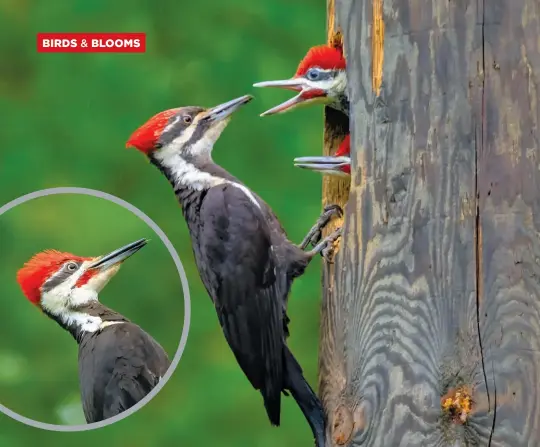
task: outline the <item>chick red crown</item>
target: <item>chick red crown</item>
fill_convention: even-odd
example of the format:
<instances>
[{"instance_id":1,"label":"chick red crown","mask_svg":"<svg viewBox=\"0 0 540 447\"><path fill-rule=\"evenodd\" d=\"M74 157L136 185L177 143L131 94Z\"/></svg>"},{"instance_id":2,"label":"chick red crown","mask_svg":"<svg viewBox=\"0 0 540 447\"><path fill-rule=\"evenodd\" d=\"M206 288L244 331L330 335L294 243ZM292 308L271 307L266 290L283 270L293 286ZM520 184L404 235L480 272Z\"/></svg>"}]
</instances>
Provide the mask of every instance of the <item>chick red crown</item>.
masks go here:
<instances>
[{"instance_id":1,"label":"chick red crown","mask_svg":"<svg viewBox=\"0 0 540 447\"><path fill-rule=\"evenodd\" d=\"M319 45L311 48L302 60L297 68L296 77L304 76L309 69L316 66L326 70L336 69L343 70L346 68L346 61L343 55L343 51L341 47L334 47L327 45Z\"/></svg>"},{"instance_id":2,"label":"chick red crown","mask_svg":"<svg viewBox=\"0 0 540 447\"><path fill-rule=\"evenodd\" d=\"M337 156L349 156L350 154L350 134L347 134L347 135L342 142L337 150L334 155Z\"/></svg>"}]
</instances>

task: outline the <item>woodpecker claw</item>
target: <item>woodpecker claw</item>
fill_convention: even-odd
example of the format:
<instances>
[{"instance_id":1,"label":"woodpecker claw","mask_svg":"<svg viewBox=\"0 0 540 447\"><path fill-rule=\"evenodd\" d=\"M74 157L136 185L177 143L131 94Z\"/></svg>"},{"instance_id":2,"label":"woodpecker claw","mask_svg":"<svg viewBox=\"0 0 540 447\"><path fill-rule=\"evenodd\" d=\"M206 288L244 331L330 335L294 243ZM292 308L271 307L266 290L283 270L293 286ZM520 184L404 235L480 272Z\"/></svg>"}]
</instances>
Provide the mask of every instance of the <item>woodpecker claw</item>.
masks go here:
<instances>
[{"instance_id":1,"label":"woodpecker claw","mask_svg":"<svg viewBox=\"0 0 540 447\"><path fill-rule=\"evenodd\" d=\"M333 256L335 251L333 245L328 245L322 250L321 251L321 255L325 261L329 264L334 264Z\"/></svg>"},{"instance_id":2,"label":"woodpecker claw","mask_svg":"<svg viewBox=\"0 0 540 447\"><path fill-rule=\"evenodd\" d=\"M339 218L343 216L343 211L340 206L335 204L331 204L324 207L323 211L315 224L310 230L301 243L300 248L304 251L310 244L314 247L319 243L322 237L322 229L330 222L333 217L337 217Z\"/></svg>"},{"instance_id":3,"label":"woodpecker claw","mask_svg":"<svg viewBox=\"0 0 540 447\"><path fill-rule=\"evenodd\" d=\"M319 253L328 263L333 264L333 255L335 250L334 245L335 241L341 237L342 233L342 228L340 227L321 241L317 245L314 249L309 252L314 255Z\"/></svg>"}]
</instances>

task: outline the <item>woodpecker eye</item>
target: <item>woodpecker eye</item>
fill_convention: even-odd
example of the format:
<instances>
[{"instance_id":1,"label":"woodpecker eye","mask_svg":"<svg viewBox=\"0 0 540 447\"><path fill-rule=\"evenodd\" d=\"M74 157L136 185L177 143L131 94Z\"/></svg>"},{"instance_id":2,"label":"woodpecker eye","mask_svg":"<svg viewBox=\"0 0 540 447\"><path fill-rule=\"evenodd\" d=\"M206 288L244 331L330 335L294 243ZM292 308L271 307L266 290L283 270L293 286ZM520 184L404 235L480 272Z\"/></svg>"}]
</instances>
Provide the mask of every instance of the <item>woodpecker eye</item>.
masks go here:
<instances>
[{"instance_id":1,"label":"woodpecker eye","mask_svg":"<svg viewBox=\"0 0 540 447\"><path fill-rule=\"evenodd\" d=\"M71 262L66 265L66 269L71 272L73 272L77 270L78 269L78 265L76 263L72 262Z\"/></svg>"},{"instance_id":2,"label":"woodpecker eye","mask_svg":"<svg viewBox=\"0 0 540 447\"><path fill-rule=\"evenodd\" d=\"M189 124L192 122L192 117L189 115L184 115L183 118L184 123Z\"/></svg>"},{"instance_id":3,"label":"woodpecker eye","mask_svg":"<svg viewBox=\"0 0 540 447\"><path fill-rule=\"evenodd\" d=\"M319 70L315 68L310 68L312 69L308 70L307 75L306 75L309 80L315 80L319 78L319 74L320 74Z\"/></svg>"}]
</instances>

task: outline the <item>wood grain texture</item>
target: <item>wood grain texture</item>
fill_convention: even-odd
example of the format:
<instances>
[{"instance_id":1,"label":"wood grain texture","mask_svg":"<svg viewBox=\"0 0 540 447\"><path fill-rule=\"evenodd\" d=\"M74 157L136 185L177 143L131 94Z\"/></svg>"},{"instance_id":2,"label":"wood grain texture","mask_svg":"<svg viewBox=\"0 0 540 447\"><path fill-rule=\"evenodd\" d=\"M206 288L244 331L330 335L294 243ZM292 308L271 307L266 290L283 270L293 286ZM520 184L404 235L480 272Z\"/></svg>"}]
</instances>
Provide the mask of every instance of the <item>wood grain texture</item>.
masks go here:
<instances>
[{"instance_id":1,"label":"wood grain texture","mask_svg":"<svg viewBox=\"0 0 540 447\"><path fill-rule=\"evenodd\" d=\"M491 406L496 408L492 446L540 446L540 144L539 118L540 86L540 4L537 0L491 0L485 2L483 15L484 51L483 71L484 75L483 117L481 141L478 147L479 241L481 246L479 262L480 322L482 345L490 392Z\"/></svg>"},{"instance_id":2,"label":"wood grain texture","mask_svg":"<svg viewBox=\"0 0 540 447\"><path fill-rule=\"evenodd\" d=\"M535 0L492 0L488 2L464 0L383 0L384 42L380 91L373 88L377 28L373 22L379 0L336 0L337 23L343 31L352 110L353 176L345 220L345 234L334 267L335 278L323 307L321 343L321 394L329 420L328 445L373 446L540 446L540 228L540 157L538 119L540 68L540 4ZM473 408L464 425L455 423L441 409L441 398L459 386L473 390Z\"/></svg>"},{"instance_id":3,"label":"wood grain texture","mask_svg":"<svg viewBox=\"0 0 540 447\"><path fill-rule=\"evenodd\" d=\"M335 419L340 419L340 413L336 411L340 400L336 399L345 383L345 377L343 369L342 342L333 335L339 332L333 325L342 318L334 312L339 309L335 304L336 299L334 282L337 264L331 264L324 262L322 276L322 294L319 349L319 394L324 405L331 425ZM349 131L349 118L342 113L326 106L325 111L324 138L323 153L326 155L333 154ZM323 206L330 204L337 204L344 207L348 199L350 180L340 179L323 176ZM327 0L327 43L333 46L343 46L342 36L335 12L335 0ZM343 219L333 219L323 232L325 236L343 224ZM336 257L339 257L339 243L336 248ZM347 413L343 416L347 418Z\"/></svg>"}]
</instances>

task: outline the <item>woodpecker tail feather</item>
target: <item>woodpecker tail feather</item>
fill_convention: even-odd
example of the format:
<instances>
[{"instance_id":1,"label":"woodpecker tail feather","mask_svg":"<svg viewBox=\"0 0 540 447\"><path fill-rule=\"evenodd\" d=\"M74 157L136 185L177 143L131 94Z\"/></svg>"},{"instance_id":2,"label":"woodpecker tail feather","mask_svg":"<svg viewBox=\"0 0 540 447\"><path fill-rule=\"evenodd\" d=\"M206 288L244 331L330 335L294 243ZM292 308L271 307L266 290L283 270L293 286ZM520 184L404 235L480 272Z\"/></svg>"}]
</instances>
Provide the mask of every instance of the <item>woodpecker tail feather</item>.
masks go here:
<instances>
[{"instance_id":1,"label":"woodpecker tail feather","mask_svg":"<svg viewBox=\"0 0 540 447\"><path fill-rule=\"evenodd\" d=\"M279 426L280 424L281 398L281 394L280 390L275 391L275 387L271 387L260 390L263 397L265 409L271 424L274 426Z\"/></svg>"},{"instance_id":2,"label":"woodpecker tail feather","mask_svg":"<svg viewBox=\"0 0 540 447\"><path fill-rule=\"evenodd\" d=\"M303 376L302 370L299 364L289 349L285 346L285 379L284 388L289 391L297 403L304 415L311 428L317 447L325 447L325 432L326 422L323 408L319 399Z\"/></svg>"}]
</instances>

